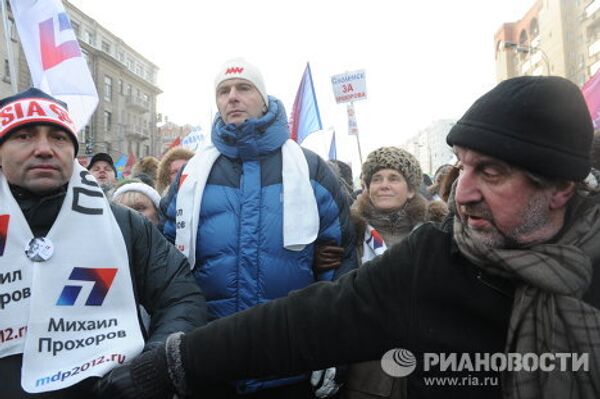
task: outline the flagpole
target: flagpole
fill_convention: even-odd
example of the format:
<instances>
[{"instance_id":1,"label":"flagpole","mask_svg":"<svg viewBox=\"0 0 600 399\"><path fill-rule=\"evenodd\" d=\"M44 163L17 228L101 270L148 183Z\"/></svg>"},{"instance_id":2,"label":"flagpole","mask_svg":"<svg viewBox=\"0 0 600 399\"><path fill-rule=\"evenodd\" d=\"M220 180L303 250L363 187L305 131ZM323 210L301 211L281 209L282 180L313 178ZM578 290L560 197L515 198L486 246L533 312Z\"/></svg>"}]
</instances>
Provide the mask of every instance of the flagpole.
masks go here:
<instances>
[{"instance_id":1,"label":"flagpole","mask_svg":"<svg viewBox=\"0 0 600 399\"><path fill-rule=\"evenodd\" d=\"M11 86L13 93L17 93L18 90L17 85L17 79L15 67L14 62L14 57L12 49L9 27L6 3L4 0L1 0L1 8L3 24L5 40L6 41L7 53L9 67L9 71L11 78Z\"/></svg>"},{"instance_id":2,"label":"flagpole","mask_svg":"<svg viewBox=\"0 0 600 399\"><path fill-rule=\"evenodd\" d=\"M359 136L359 129L357 128L355 132L355 133L357 144L358 151L359 155L359 160L361 166L363 162L361 146ZM352 108L352 110L354 106L352 101L351 100L350 104ZM351 133L349 130L349 134Z\"/></svg>"}]
</instances>

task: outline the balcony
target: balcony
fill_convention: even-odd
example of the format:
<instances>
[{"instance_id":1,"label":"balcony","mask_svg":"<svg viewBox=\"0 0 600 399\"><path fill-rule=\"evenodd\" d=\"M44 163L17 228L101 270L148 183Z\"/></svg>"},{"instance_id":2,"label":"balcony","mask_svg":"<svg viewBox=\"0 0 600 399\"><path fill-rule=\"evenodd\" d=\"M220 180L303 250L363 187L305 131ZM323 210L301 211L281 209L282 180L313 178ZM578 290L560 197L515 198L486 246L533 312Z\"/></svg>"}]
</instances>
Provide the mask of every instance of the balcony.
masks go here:
<instances>
[{"instance_id":1,"label":"balcony","mask_svg":"<svg viewBox=\"0 0 600 399\"><path fill-rule=\"evenodd\" d=\"M126 105L127 107L140 113L145 113L150 112L150 105L149 101L144 100L142 97L136 97L132 95L127 95L126 98Z\"/></svg>"},{"instance_id":2,"label":"balcony","mask_svg":"<svg viewBox=\"0 0 600 399\"><path fill-rule=\"evenodd\" d=\"M125 135L128 139L141 141L150 139L150 134L149 129L136 125L128 125L125 129Z\"/></svg>"},{"instance_id":3,"label":"balcony","mask_svg":"<svg viewBox=\"0 0 600 399\"><path fill-rule=\"evenodd\" d=\"M585 12L585 16L587 17L594 16L594 15L600 8L600 1L598 0L594 0L586 7Z\"/></svg>"}]
</instances>

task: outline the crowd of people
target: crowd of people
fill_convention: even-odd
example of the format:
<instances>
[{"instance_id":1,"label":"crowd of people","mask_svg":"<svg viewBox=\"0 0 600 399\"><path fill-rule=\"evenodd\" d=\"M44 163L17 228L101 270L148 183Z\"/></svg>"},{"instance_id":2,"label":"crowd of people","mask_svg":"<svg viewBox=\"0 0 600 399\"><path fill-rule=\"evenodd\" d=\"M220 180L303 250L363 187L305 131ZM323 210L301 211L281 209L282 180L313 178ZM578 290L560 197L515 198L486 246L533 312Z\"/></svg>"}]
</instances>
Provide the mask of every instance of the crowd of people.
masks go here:
<instances>
[{"instance_id":1,"label":"crowd of people","mask_svg":"<svg viewBox=\"0 0 600 399\"><path fill-rule=\"evenodd\" d=\"M65 104L35 88L0 100L0 115L23 109L0 126L0 396L8 398L339 398L343 399L408 398L599 398L600 392L600 275L594 272L600 262L600 175L592 166L593 126L579 87L560 77L523 77L506 80L475 101L446 137L459 162L441 166L429 180L413 154L393 145L373 150L361 166L360 187L355 188L351 168L341 161L326 161L290 139L286 112L280 100L268 94L262 72L244 59L231 59L218 70L214 84L217 110L209 141L195 152L176 146L159 158L145 157L135 164L130 178L119 180L110 154L96 153L85 169L77 162L78 139ZM565 354L585 356L585 369L502 367L444 369L425 360L448 352L461 356L534 354L558 359ZM427 383L432 378L459 378L456 383ZM394 373L385 365L391 350L393 366L407 372Z\"/></svg>"}]
</instances>

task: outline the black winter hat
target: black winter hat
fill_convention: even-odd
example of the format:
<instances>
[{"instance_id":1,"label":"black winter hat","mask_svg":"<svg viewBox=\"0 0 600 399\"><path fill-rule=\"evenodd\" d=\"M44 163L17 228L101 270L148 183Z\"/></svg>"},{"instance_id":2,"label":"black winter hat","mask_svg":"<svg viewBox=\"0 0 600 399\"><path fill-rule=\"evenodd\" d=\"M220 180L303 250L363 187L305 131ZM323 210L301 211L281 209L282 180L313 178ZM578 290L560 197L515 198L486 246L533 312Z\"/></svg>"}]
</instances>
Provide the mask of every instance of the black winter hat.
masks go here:
<instances>
[{"instance_id":1,"label":"black winter hat","mask_svg":"<svg viewBox=\"0 0 600 399\"><path fill-rule=\"evenodd\" d=\"M457 145L483 153L535 173L548 177L576 181L583 180L590 172L590 151L593 133L593 126L589 112L580 89L567 79L553 76L541 77L524 76L503 81L476 101L450 131L447 137L447 142L450 146Z\"/></svg>"},{"instance_id":2,"label":"black winter hat","mask_svg":"<svg viewBox=\"0 0 600 399\"><path fill-rule=\"evenodd\" d=\"M112 158L108 153L96 153L91 159L87 167L88 170L92 170L91 169L96 162L100 161L104 161L108 163L111 167L115 173L115 177L118 174Z\"/></svg>"},{"instance_id":3,"label":"black winter hat","mask_svg":"<svg viewBox=\"0 0 600 399\"><path fill-rule=\"evenodd\" d=\"M68 133L74 144L76 155L78 150L77 130L68 112L67 104L36 88L30 88L24 91L0 100L0 113L3 117L0 123L0 144L11 134L18 129L27 125L38 124L48 124L57 126Z\"/></svg>"}]
</instances>

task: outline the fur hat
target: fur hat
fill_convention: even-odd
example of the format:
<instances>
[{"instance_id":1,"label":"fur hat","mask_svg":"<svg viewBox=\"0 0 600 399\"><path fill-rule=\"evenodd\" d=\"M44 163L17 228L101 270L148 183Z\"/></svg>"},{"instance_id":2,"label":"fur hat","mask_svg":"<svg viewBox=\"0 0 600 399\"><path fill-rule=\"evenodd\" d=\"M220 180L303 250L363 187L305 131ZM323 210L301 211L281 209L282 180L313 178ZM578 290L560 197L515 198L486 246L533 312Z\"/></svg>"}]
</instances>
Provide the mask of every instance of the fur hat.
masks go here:
<instances>
[{"instance_id":1,"label":"fur hat","mask_svg":"<svg viewBox=\"0 0 600 399\"><path fill-rule=\"evenodd\" d=\"M156 181L159 161L156 157L150 156L146 156L137 160L133 167L132 166L131 176L135 178L143 174L147 175L152 181L152 186L154 186Z\"/></svg>"},{"instance_id":2,"label":"fur hat","mask_svg":"<svg viewBox=\"0 0 600 399\"><path fill-rule=\"evenodd\" d=\"M263 78L260 70L242 58L235 58L224 63L219 70L215 79L215 94L218 87L223 81L231 79L243 79L249 81L258 91L262 97L266 106L269 107L269 102Z\"/></svg>"},{"instance_id":3,"label":"fur hat","mask_svg":"<svg viewBox=\"0 0 600 399\"><path fill-rule=\"evenodd\" d=\"M418 190L422 181L422 171L418 160L410 153L398 147L380 147L369 154L362 166L362 174L366 187L369 187L372 178L375 173L382 169L394 169L401 173L406 180L408 185L411 190Z\"/></svg>"},{"instance_id":4,"label":"fur hat","mask_svg":"<svg viewBox=\"0 0 600 399\"><path fill-rule=\"evenodd\" d=\"M77 154L78 146L77 130L74 123L69 115L66 103L55 98L36 88L30 88L30 89L0 100L0 113L3 117L0 123L0 144L12 133L19 128L33 124L48 124L57 126L66 131L73 142L75 149L75 154Z\"/></svg>"},{"instance_id":5,"label":"fur hat","mask_svg":"<svg viewBox=\"0 0 600 399\"><path fill-rule=\"evenodd\" d=\"M447 137L447 144L461 146L501 160L510 164L547 177L576 181L584 180L590 170L590 150L593 132L591 117L580 89L573 83L566 79L554 76L524 76L503 81L476 101L450 131Z\"/></svg>"}]
</instances>

